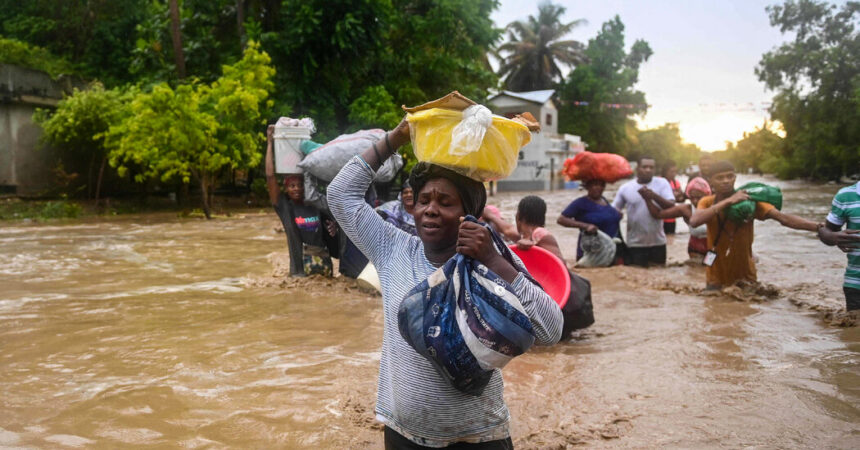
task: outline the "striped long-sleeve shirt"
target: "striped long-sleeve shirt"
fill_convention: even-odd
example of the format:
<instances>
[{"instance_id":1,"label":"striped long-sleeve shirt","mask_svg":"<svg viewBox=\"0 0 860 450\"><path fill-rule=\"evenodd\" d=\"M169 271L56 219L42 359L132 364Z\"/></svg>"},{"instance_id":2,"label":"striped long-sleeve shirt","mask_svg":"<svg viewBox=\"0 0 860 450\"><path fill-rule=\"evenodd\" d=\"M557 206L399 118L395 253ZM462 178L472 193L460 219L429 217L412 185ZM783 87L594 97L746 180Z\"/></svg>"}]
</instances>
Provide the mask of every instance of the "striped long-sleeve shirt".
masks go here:
<instances>
[{"instance_id":1,"label":"striped long-sleeve shirt","mask_svg":"<svg viewBox=\"0 0 860 450\"><path fill-rule=\"evenodd\" d=\"M463 393L450 386L436 371L431 364L404 341L398 330L398 307L409 290L424 280L437 269L427 260L421 240L402 231L385 221L362 199L375 174L361 158L357 156L348 162L328 187L328 201L332 212L340 227L377 268L382 288L384 324L376 409L377 419L404 436L421 445L433 447L443 447L453 442L481 442L507 438L509 434L509 413L503 398L503 383L500 370L496 370L482 395L474 396ZM512 285L532 323L538 344L551 345L560 339L563 320L560 309L544 291L519 273Z\"/></svg>"},{"instance_id":2,"label":"striped long-sleeve shirt","mask_svg":"<svg viewBox=\"0 0 860 450\"><path fill-rule=\"evenodd\" d=\"M860 182L853 185L840 189L832 201L831 211L827 217L828 221L838 226L847 225L847 229L852 230L860 230ZM849 288L860 289L860 250L854 250L847 254L848 260L844 280L844 286Z\"/></svg>"}]
</instances>

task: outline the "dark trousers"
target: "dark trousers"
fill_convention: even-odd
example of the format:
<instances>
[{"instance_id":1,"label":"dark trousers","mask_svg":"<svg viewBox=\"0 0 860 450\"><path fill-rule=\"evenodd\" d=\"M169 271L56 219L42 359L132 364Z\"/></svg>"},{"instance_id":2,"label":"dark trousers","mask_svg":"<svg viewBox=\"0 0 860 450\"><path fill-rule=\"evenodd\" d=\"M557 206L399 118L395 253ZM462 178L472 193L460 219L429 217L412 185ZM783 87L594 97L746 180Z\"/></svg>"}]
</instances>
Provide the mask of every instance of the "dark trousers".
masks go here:
<instances>
[{"instance_id":1,"label":"dark trousers","mask_svg":"<svg viewBox=\"0 0 860 450\"><path fill-rule=\"evenodd\" d=\"M664 232L666 234L675 234L676 230L676 222L663 222Z\"/></svg>"},{"instance_id":2,"label":"dark trousers","mask_svg":"<svg viewBox=\"0 0 860 450\"><path fill-rule=\"evenodd\" d=\"M842 286L844 291L846 300L846 309L849 311L856 310L860 309L860 289L852 288L846 286Z\"/></svg>"},{"instance_id":3,"label":"dark trousers","mask_svg":"<svg viewBox=\"0 0 860 450\"><path fill-rule=\"evenodd\" d=\"M650 265L666 265L666 244L662 245L649 247L628 247L627 252L627 257L625 260L625 265L632 265L646 267Z\"/></svg>"},{"instance_id":4,"label":"dark trousers","mask_svg":"<svg viewBox=\"0 0 860 450\"><path fill-rule=\"evenodd\" d=\"M384 440L385 450L410 450L427 449L432 447L422 446L411 441L387 426L384 429ZM484 450L513 450L513 445L512 441L509 437L505 439L478 443L469 443L459 442L450 445L444 448L453 449Z\"/></svg>"}]
</instances>

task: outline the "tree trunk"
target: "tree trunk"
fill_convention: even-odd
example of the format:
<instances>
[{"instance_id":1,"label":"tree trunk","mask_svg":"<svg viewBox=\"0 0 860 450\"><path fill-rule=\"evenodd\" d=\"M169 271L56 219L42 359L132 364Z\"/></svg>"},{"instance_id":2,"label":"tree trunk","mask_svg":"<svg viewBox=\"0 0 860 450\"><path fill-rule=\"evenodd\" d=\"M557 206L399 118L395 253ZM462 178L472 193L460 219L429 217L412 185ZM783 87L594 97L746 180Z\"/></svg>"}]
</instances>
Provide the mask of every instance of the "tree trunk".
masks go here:
<instances>
[{"instance_id":1,"label":"tree trunk","mask_svg":"<svg viewBox=\"0 0 860 450\"><path fill-rule=\"evenodd\" d=\"M245 18L245 0L236 0L237 29L240 44L240 48L243 50L245 49L247 40L246 35L244 24Z\"/></svg>"},{"instance_id":2,"label":"tree trunk","mask_svg":"<svg viewBox=\"0 0 860 450\"><path fill-rule=\"evenodd\" d=\"M104 171L107 159L107 155L104 155L101 162L100 168L98 174L94 198L95 196L96 205L100 204L99 203L100 195L100 191L103 178Z\"/></svg>"},{"instance_id":3,"label":"tree trunk","mask_svg":"<svg viewBox=\"0 0 860 450\"><path fill-rule=\"evenodd\" d=\"M169 11L171 26L171 34L173 45L175 62L177 70L178 79L184 79L186 76L185 62L180 27L180 15L178 3L178 0L169 0Z\"/></svg>"},{"instance_id":4,"label":"tree trunk","mask_svg":"<svg viewBox=\"0 0 860 450\"><path fill-rule=\"evenodd\" d=\"M207 220L211 220L210 201L209 194L210 186L208 186L208 178L205 173L202 173L200 177L202 195L203 203L203 208L204 214Z\"/></svg>"},{"instance_id":5,"label":"tree trunk","mask_svg":"<svg viewBox=\"0 0 860 450\"><path fill-rule=\"evenodd\" d=\"M93 176L95 157L95 153L91 153L91 158L88 169L87 180L87 198L93 198L93 190L92 186Z\"/></svg>"}]
</instances>

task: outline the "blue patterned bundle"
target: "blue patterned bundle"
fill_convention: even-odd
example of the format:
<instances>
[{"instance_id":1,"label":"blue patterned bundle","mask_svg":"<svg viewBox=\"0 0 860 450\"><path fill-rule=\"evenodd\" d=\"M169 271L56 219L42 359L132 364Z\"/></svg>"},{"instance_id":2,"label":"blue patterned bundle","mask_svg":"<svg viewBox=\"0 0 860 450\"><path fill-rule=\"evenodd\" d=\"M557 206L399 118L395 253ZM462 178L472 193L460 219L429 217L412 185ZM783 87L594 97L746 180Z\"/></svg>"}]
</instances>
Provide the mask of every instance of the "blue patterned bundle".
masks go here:
<instances>
[{"instance_id":1,"label":"blue patterned bundle","mask_svg":"<svg viewBox=\"0 0 860 450\"><path fill-rule=\"evenodd\" d=\"M429 360L441 375L458 390L473 395L480 395L490 380L494 369L502 368L514 357L526 352L533 344L535 340L531 322L511 286L481 263L457 253L453 258L408 293L399 307L398 320L401 335L417 352ZM490 229L496 246L504 257L531 281L537 284L520 265L515 262L510 251L496 234ZM466 220L477 221L474 217L468 216Z\"/></svg>"}]
</instances>

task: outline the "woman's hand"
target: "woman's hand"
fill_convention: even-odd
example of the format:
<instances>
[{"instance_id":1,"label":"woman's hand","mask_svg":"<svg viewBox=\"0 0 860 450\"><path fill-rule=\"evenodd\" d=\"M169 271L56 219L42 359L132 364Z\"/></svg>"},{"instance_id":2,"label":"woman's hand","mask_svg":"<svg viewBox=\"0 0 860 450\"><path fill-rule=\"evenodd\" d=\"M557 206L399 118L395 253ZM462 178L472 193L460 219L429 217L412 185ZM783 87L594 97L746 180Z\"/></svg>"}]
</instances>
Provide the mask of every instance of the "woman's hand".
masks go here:
<instances>
[{"instance_id":1,"label":"woman's hand","mask_svg":"<svg viewBox=\"0 0 860 450\"><path fill-rule=\"evenodd\" d=\"M275 125L268 125L266 133L267 141L270 142L272 141L275 128Z\"/></svg>"},{"instance_id":2,"label":"woman's hand","mask_svg":"<svg viewBox=\"0 0 860 450\"><path fill-rule=\"evenodd\" d=\"M596 234L598 228L593 224L588 224L583 230L585 233L591 235Z\"/></svg>"},{"instance_id":3,"label":"woman's hand","mask_svg":"<svg viewBox=\"0 0 860 450\"><path fill-rule=\"evenodd\" d=\"M408 123L405 116L398 125L393 130L389 132L389 141L392 147L391 152L396 152L397 149L411 140L409 121Z\"/></svg>"},{"instance_id":4,"label":"woman's hand","mask_svg":"<svg viewBox=\"0 0 860 450\"><path fill-rule=\"evenodd\" d=\"M455 250L459 253L479 261L487 265L488 260L498 255L494 247L493 241L489 231L486 227L470 221L465 221L462 216L459 230L458 239Z\"/></svg>"}]
</instances>

